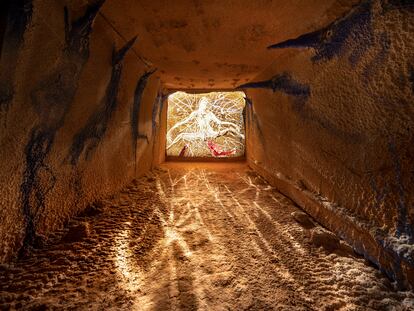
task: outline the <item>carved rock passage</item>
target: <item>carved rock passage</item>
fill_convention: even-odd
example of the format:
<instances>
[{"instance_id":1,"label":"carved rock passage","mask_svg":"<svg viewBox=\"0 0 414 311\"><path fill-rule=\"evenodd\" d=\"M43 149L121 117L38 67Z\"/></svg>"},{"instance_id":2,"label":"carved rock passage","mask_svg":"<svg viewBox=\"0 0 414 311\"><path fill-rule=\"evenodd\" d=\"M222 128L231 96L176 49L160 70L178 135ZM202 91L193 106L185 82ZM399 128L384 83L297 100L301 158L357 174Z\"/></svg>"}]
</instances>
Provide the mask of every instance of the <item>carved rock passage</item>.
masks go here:
<instances>
[{"instance_id":1,"label":"carved rock passage","mask_svg":"<svg viewBox=\"0 0 414 311\"><path fill-rule=\"evenodd\" d=\"M234 6L228 1L178 1L167 7L158 1L133 1L125 0L53 1L9 0L12 5L2 45L0 77L0 140L0 262L7 264L20 249L30 251L91 203L111 195L164 160L166 95L172 90L226 90L239 85L246 90L246 161L272 184L323 225L342 238L399 286L412 289L414 277L414 108L414 0L320 0L310 5L308 0L243 1L243 5ZM373 269L365 267L360 259L325 253L310 244L312 240L332 251L338 244L333 235L304 230L292 221L293 206L272 200L270 188L253 175L176 171L158 172L149 183L133 185L122 196L122 202L108 200L96 215L77 219L61 243L59 236L44 248L5 271L2 301L32 306L36 303L70 303L77 287L82 300L74 302L81 309L95 301L105 309L105 285L111 294L108 305L115 306L115 295L119 293L121 306L128 310L127 303L162 309L197 306L201 309L235 308L270 309L279 303L287 308L377 309L408 304L406 294L395 292ZM139 36L139 46L131 52L133 40L113 55L113 47L121 48L135 33ZM243 189L248 176L261 191ZM67 295L62 292L65 283L70 285ZM130 284L132 293L122 289ZM148 263L142 270L138 262ZM274 50L265 49L274 42ZM154 75L150 68L160 68Z\"/></svg>"},{"instance_id":2,"label":"carved rock passage","mask_svg":"<svg viewBox=\"0 0 414 311\"><path fill-rule=\"evenodd\" d=\"M244 310L271 310L276 309L299 310L356 310L409 309L414 307L414 293L394 291L389 281L362 259L354 256L343 241L335 252L328 252L311 244L312 231L321 232L319 225L309 231L298 224L291 214L298 211L291 201L272 188L260 177L241 165L211 168L207 164L200 168L187 169L184 165L175 165L157 171L146 178L133 183L111 199L105 200L97 207L99 211L74 219L68 228L56 235L45 248L14 264L0 267L0 308L54 308L144 310L217 310L221 309ZM90 234L66 243L66 232L86 223Z\"/></svg>"}]
</instances>

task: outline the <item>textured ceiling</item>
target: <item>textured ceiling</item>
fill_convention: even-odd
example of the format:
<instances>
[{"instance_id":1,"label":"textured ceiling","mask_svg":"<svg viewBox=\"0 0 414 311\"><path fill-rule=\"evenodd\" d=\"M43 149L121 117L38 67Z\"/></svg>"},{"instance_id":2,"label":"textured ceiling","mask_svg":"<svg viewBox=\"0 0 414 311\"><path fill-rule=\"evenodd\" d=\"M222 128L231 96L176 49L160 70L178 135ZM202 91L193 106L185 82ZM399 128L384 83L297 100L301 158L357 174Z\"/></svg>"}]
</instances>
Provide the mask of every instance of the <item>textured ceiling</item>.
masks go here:
<instances>
[{"instance_id":1,"label":"textured ceiling","mask_svg":"<svg viewBox=\"0 0 414 311\"><path fill-rule=\"evenodd\" d=\"M357 0L233 0L167 0L107 0L102 10L104 15L127 40L138 34L138 40L134 47L138 53L158 68L158 74L168 88L199 88L226 89L251 80L271 64L282 51L273 51L265 49L268 45L320 28L346 12Z\"/></svg>"}]
</instances>

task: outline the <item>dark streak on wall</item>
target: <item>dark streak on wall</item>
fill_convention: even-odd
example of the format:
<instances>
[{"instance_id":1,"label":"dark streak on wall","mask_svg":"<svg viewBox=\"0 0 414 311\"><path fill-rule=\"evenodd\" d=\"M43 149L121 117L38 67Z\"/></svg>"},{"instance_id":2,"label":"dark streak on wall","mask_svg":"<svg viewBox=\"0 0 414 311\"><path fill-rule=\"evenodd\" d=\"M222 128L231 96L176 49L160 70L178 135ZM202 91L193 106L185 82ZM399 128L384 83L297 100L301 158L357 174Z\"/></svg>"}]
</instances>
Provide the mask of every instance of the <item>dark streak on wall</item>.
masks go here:
<instances>
[{"instance_id":1,"label":"dark streak on wall","mask_svg":"<svg viewBox=\"0 0 414 311\"><path fill-rule=\"evenodd\" d=\"M156 70L151 70L153 71L146 72L141 76L137 83L134 94L134 100L133 105L131 111L131 128L133 147L135 158L136 162L137 145L138 139L145 139L149 142L147 135L141 134L139 132L139 119L141 107L142 96L148 80L150 77Z\"/></svg>"},{"instance_id":2,"label":"dark streak on wall","mask_svg":"<svg viewBox=\"0 0 414 311\"><path fill-rule=\"evenodd\" d=\"M160 93L159 92L155 100L154 104L152 108L152 131L152 136L154 136L157 126L159 114L160 114L162 103L162 94Z\"/></svg>"},{"instance_id":3,"label":"dark streak on wall","mask_svg":"<svg viewBox=\"0 0 414 311\"><path fill-rule=\"evenodd\" d=\"M356 42L354 50L350 53L349 60L351 64L356 65L362 57L374 43L374 38L372 26L372 11L371 1L365 1L352 9L349 13L322 29L302 35L294 39L291 39L269 46L268 49L295 48L313 48L316 52L312 59L313 62L329 60L344 53L346 49L346 43L350 39Z\"/></svg>"},{"instance_id":4,"label":"dark streak on wall","mask_svg":"<svg viewBox=\"0 0 414 311\"><path fill-rule=\"evenodd\" d=\"M36 241L36 224L44 209L46 197L55 184L56 178L52 170L46 162L52 148L56 134L63 124L74 98L78 85L80 75L89 57L89 36L92 30L92 24L104 0L102 0L87 8L86 13L82 17L70 24L67 10L65 7L65 22L66 30L65 47L56 66L52 69L52 73L39 83L31 93L32 104L38 115L38 124L31 129L28 141L24 149L26 164L20 190L22 198L22 204L26 227L22 251Z\"/></svg>"},{"instance_id":5,"label":"dark streak on wall","mask_svg":"<svg viewBox=\"0 0 414 311\"><path fill-rule=\"evenodd\" d=\"M161 89L158 93L154 103L152 107L152 135L151 139L154 141L152 151L154 155L157 154L157 144L156 137L159 133L160 124L162 117L162 112L164 107L164 103L169 100L168 99L169 94L166 95L162 93ZM165 150L161 151L165 153ZM158 136L158 140L160 137Z\"/></svg>"},{"instance_id":6,"label":"dark streak on wall","mask_svg":"<svg viewBox=\"0 0 414 311\"><path fill-rule=\"evenodd\" d=\"M258 137L264 149L266 148L266 143L260 122L259 118L255 112L252 100L246 96L245 99L246 106L244 111L246 111L245 113L247 122L249 122L249 124L244 128L254 128L256 131L257 129Z\"/></svg>"},{"instance_id":7,"label":"dark streak on wall","mask_svg":"<svg viewBox=\"0 0 414 311\"><path fill-rule=\"evenodd\" d=\"M305 106L305 104L311 94L310 86L303 84L296 81L287 73L280 74L282 75L277 75L271 79L266 81L254 82L244 84L238 87L238 89L249 88L261 88L270 89L274 91L281 91L289 95L295 96L296 99L293 103L293 109L303 118L315 122L320 126L343 140L355 143L360 142L363 138L361 134L357 133L349 133L340 129L336 126L328 119L317 113L310 108Z\"/></svg>"},{"instance_id":8,"label":"dark streak on wall","mask_svg":"<svg viewBox=\"0 0 414 311\"><path fill-rule=\"evenodd\" d=\"M331 121L322 115L314 111L312 108L305 105L311 94L310 86L297 82L287 73L277 75L268 81L253 82L241 85L237 89L259 88L270 89L274 91L281 91L296 98L292 103L293 110L297 113L304 119L314 122L335 136L351 143L360 143L363 139L363 135L359 133L353 132L350 133L339 128Z\"/></svg>"},{"instance_id":9,"label":"dark streak on wall","mask_svg":"<svg viewBox=\"0 0 414 311\"><path fill-rule=\"evenodd\" d=\"M19 51L24 40L24 35L31 21L33 10L32 0L14 0L10 2L9 12L7 20L7 24L3 40L6 43L2 46L1 57L1 64L2 66L0 76L0 110L8 110L10 104L14 96L14 78L18 57Z\"/></svg>"},{"instance_id":10,"label":"dark streak on wall","mask_svg":"<svg viewBox=\"0 0 414 311\"><path fill-rule=\"evenodd\" d=\"M112 71L110 80L107 86L105 94L101 102L101 107L94 113L90 116L85 126L78 131L75 135L67 157L72 165L76 165L78 162L82 154L84 153L86 159L89 159L92 153L98 145L105 134L110 120L114 111L116 110L118 103L117 98L123 66L123 61L126 54L135 42L136 38L135 36L119 50L113 53L112 62Z\"/></svg>"},{"instance_id":11,"label":"dark streak on wall","mask_svg":"<svg viewBox=\"0 0 414 311\"><path fill-rule=\"evenodd\" d=\"M155 102L153 106L152 115L152 136L154 137L155 134L160 121L160 115L163 109L164 103L167 99L168 101L168 95L164 95L160 92L157 97Z\"/></svg>"},{"instance_id":12,"label":"dark streak on wall","mask_svg":"<svg viewBox=\"0 0 414 311\"><path fill-rule=\"evenodd\" d=\"M309 97L311 93L309 85L302 84L294 80L289 73L282 73L284 74L279 74L273 77L269 80L256 82L252 82L241 85L236 89L261 88L266 89L270 89L274 92L281 91L289 95L305 99L305 100Z\"/></svg>"}]
</instances>

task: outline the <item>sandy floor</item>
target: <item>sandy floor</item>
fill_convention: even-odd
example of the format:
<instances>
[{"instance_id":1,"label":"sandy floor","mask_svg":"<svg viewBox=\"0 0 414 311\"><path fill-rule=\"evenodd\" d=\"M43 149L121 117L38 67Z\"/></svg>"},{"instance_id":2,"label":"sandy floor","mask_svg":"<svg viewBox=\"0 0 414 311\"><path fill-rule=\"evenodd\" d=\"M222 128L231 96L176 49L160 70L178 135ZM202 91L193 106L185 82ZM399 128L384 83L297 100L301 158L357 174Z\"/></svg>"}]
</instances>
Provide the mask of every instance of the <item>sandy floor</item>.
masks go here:
<instances>
[{"instance_id":1,"label":"sandy floor","mask_svg":"<svg viewBox=\"0 0 414 311\"><path fill-rule=\"evenodd\" d=\"M35 310L61 309L124 310L414 310L414 294L410 292L397 292L388 280L341 242L341 248L333 254L310 243L310 230L305 229L292 218L291 213L298 210L292 202L242 165L200 165L190 171L184 163L168 166L133 184L113 198L104 201L101 210L92 215L77 218L69 225L73 228L81 224L91 231L85 239L69 243L61 241L68 228L57 234L43 250L37 250L29 257L13 265L0 267L0 310L12 308Z\"/></svg>"}]
</instances>

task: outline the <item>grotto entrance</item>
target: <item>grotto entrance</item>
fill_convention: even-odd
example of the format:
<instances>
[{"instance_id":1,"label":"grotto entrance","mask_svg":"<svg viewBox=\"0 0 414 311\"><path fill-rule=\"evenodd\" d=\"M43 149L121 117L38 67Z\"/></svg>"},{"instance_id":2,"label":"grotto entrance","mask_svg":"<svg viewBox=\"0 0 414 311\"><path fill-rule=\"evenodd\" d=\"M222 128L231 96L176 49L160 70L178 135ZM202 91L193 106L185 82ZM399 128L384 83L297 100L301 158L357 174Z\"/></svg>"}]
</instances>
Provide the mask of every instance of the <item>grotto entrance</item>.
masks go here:
<instances>
[{"instance_id":1,"label":"grotto entrance","mask_svg":"<svg viewBox=\"0 0 414 311\"><path fill-rule=\"evenodd\" d=\"M245 94L242 92L228 92L188 93L179 91L171 94L168 98L166 141L166 154L167 160L173 160L184 161L188 160L209 161L231 161L244 159L245 149L245 122L243 113L245 106Z\"/></svg>"}]
</instances>

